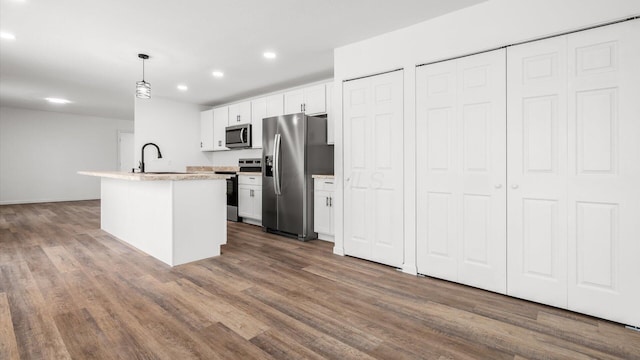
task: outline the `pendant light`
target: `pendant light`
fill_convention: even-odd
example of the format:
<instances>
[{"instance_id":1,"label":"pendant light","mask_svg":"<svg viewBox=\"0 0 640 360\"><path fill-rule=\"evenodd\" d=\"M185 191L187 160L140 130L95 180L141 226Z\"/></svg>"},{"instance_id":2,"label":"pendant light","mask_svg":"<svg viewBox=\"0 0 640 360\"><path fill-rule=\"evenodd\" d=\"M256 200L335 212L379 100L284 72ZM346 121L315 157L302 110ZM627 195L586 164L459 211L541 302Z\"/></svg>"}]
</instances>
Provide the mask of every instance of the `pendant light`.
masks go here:
<instances>
[{"instance_id":1,"label":"pendant light","mask_svg":"<svg viewBox=\"0 0 640 360\"><path fill-rule=\"evenodd\" d=\"M151 98L151 93L150 95L151 90L150 83L146 82L144 79L144 61L150 58L149 57L149 56L145 54L138 54L138 57L143 60L143 65L142 80L137 82L136 83L136 97L142 99L147 99Z\"/></svg>"}]
</instances>

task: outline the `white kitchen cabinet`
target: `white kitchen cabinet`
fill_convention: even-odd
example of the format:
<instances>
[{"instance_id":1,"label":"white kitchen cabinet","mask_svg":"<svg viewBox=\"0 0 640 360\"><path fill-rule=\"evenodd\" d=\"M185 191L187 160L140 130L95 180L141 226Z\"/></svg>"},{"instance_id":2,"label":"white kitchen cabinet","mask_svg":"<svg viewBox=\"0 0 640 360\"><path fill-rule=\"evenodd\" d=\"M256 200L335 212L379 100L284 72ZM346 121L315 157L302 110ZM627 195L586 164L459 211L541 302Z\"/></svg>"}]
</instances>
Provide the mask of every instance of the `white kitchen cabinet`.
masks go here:
<instances>
[{"instance_id":1,"label":"white kitchen cabinet","mask_svg":"<svg viewBox=\"0 0 640 360\"><path fill-rule=\"evenodd\" d=\"M284 94L279 94L271 95L266 97L266 117L280 116L285 114L284 109Z\"/></svg>"},{"instance_id":2,"label":"white kitchen cabinet","mask_svg":"<svg viewBox=\"0 0 640 360\"><path fill-rule=\"evenodd\" d=\"M255 175L238 175L238 215L248 222L257 225L261 225L262 215L262 175L258 173Z\"/></svg>"},{"instance_id":3,"label":"white kitchen cabinet","mask_svg":"<svg viewBox=\"0 0 640 360\"><path fill-rule=\"evenodd\" d=\"M252 148L262 148L262 120L267 117L279 116L284 114L283 94L276 94L251 101L251 108L252 140Z\"/></svg>"},{"instance_id":4,"label":"white kitchen cabinet","mask_svg":"<svg viewBox=\"0 0 640 360\"><path fill-rule=\"evenodd\" d=\"M290 114L303 112L308 115L326 114L326 93L325 84L320 84L284 93L284 100L285 114Z\"/></svg>"},{"instance_id":5,"label":"white kitchen cabinet","mask_svg":"<svg viewBox=\"0 0 640 360\"><path fill-rule=\"evenodd\" d=\"M417 195L417 260L418 272L501 293L506 293L506 132L505 49L419 67L416 71L417 117L417 137L425 140L417 142Z\"/></svg>"},{"instance_id":6,"label":"white kitchen cabinet","mask_svg":"<svg viewBox=\"0 0 640 360\"><path fill-rule=\"evenodd\" d=\"M214 151L214 117L213 110L207 110L201 112L200 117L200 151Z\"/></svg>"},{"instance_id":7,"label":"white kitchen cabinet","mask_svg":"<svg viewBox=\"0 0 640 360\"><path fill-rule=\"evenodd\" d=\"M326 102L327 124L327 144L335 144L335 117L334 119L335 113L333 107L333 82L330 82L325 85L326 87Z\"/></svg>"},{"instance_id":8,"label":"white kitchen cabinet","mask_svg":"<svg viewBox=\"0 0 640 360\"><path fill-rule=\"evenodd\" d=\"M238 103L232 104L228 106L228 126L238 125L251 123L251 101L245 101Z\"/></svg>"},{"instance_id":9,"label":"white kitchen cabinet","mask_svg":"<svg viewBox=\"0 0 640 360\"><path fill-rule=\"evenodd\" d=\"M314 230L318 235L318 239L334 242L334 212L333 208L334 202L334 179L314 179Z\"/></svg>"},{"instance_id":10,"label":"white kitchen cabinet","mask_svg":"<svg viewBox=\"0 0 640 360\"><path fill-rule=\"evenodd\" d=\"M213 151L230 150L225 145L225 129L228 125L228 120L229 108L225 106L213 110L213 140L214 138L213 147Z\"/></svg>"},{"instance_id":11,"label":"white kitchen cabinet","mask_svg":"<svg viewBox=\"0 0 640 360\"><path fill-rule=\"evenodd\" d=\"M251 117L252 115L251 124L251 140L252 148L262 148L262 122L263 118L267 117L267 99L263 97L263 98L256 99L251 101Z\"/></svg>"},{"instance_id":12,"label":"white kitchen cabinet","mask_svg":"<svg viewBox=\"0 0 640 360\"><path fill-rule=\"evenodd\" d=\"M343 95L344 129L344 143L349 145L344 147L344 248L345 254L397 267L402 267L404 258L403 193L403 143L403 70L345 82Z\"/></svg>"}]
</instances>

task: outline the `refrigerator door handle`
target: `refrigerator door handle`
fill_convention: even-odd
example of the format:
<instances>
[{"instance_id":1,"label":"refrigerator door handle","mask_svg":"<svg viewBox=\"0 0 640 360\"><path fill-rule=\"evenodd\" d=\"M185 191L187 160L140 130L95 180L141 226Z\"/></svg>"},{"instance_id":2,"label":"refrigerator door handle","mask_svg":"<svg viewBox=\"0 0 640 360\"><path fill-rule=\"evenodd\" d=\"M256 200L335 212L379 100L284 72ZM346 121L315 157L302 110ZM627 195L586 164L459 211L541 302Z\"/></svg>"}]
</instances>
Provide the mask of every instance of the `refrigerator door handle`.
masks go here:
<instances>
[{"instance_id":1,"label":"refrigerator door handle","mask_svg":"<svg viewBox=\"0 0 640 360\"><path fill-rule=\"evenodd\" d=\"M275 134L274 143L273 164L274 168L273 172L274 172L273 180L274 178L274 188L276 195L281 195L280 166L280 156L281 134Z\"/></svg>"}]
</instances>

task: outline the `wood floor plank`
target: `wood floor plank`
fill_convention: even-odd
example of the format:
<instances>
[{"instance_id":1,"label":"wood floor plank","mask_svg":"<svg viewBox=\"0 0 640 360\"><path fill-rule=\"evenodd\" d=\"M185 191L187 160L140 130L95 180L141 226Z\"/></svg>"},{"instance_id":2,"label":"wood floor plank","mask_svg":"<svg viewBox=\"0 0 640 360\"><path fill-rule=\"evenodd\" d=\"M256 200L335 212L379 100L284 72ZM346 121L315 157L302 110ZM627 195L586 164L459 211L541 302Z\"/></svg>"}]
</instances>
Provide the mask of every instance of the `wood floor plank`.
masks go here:
<instances>
[{"instance_id":1,"label":"wood floor plank","mask_svg":"<svg viewBox=\"0 0 640 360\"><path fill-rule=\"evenodd\" d=\"M16 338L14 332L10 309L6 293L0 293L0 359L15 360L19 359L19 356Z\"/></svg>"},{"instance_id":2,"label":"wood floor plank","mask_svg":"<svg viewBox=\"0 0 640 360\"><path fill-rule=\"evenodd\" d=\"M640 359L640 333L625 329L619 324L441 280L407 275L387 266L332 253L334 244L321 241L302 242L263 232L259 226L228 222L228 239L221 256L171 268L100 230L100 201L72 202L0 206L0 359L65 359L69 358L172 359L422 359L438 360L505 359Z\"/></svg>"}]
</instances>

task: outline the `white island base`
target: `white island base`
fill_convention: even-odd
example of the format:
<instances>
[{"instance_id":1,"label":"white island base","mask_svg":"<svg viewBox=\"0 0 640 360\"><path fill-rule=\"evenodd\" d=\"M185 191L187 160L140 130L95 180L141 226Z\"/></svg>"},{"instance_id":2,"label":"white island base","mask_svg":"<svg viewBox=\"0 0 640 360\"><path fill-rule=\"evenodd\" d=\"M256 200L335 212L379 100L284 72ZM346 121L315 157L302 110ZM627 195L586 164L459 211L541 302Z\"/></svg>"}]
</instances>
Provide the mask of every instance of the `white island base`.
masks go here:
<instances>
[{"instance_id":1,"label":"white island base","mask_svg":"<svg viewBox=\"0 0 640 360\"><path fill-rule=\"evenodd\" d=\"M178 265L220 255L220 246L226 243L227 234L226 213L226 182L221 179L135 181L105 177L101 179L101 229L171 266Z\"/></svg>"}]
</instances>

